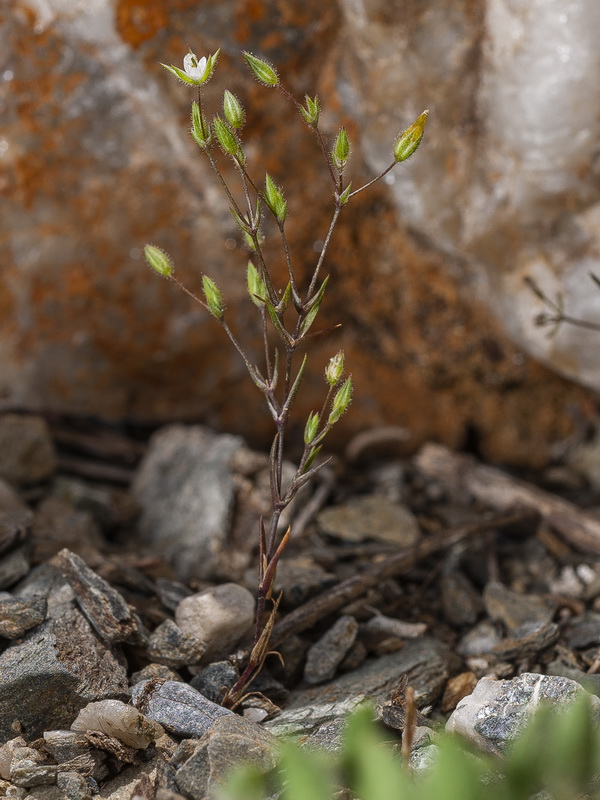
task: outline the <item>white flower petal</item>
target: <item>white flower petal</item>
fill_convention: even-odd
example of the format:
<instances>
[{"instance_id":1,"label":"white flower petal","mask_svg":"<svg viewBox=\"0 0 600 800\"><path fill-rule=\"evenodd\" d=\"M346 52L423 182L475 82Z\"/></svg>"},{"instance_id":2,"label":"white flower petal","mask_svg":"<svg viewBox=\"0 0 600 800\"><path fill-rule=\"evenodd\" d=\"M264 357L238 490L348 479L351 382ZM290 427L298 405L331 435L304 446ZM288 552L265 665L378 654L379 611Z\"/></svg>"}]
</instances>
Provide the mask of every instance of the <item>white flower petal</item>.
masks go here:
<instances>
[{"instance_id":1,"label":"white flower petal","mask_svg":"<svg viewBox=\"0 0 600 800\"><path fill-rule=\"evenodd\" d=\"M195 80L198 80L202 78L206 70L207 62L207 58L203 57L199 59L191 52L184 57L183 62L184 70L189 77Z\"/></svg>"}]
</instances>

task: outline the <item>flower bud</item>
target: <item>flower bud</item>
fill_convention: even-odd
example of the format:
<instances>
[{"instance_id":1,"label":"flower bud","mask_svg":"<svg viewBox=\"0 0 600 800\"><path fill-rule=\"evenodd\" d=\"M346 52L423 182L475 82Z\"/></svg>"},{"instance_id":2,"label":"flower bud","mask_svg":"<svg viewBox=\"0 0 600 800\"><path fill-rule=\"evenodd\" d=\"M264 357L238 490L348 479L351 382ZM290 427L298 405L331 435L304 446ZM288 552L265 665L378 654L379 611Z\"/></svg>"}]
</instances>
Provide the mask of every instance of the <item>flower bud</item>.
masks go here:
<instances>
[{"instance_id":1,"label":"flower bud","mask_svg":"<svg viewBox=\"0 0 600 800\"><path fill-rule=\"evenodd\" d=\"M146 244L144 248L144 255L147 262L157 273L166 277L170 277L173 272L173 262L167 253L154 245Z\"/></svg>"},{"instance_id":2,"label":"flower bud","mask_svg":"<svg viewBox=\"0 0 600 800\"><path fill-rule=\"evenodd\" d=\"M340 206L343 206L347 204L351 194L352 188L352 182L350 182L343 191L337 198Z\"/></svg>"},{"instance_id":3,"label":"flower bud","mask_svg":"<svg viewBox=\"0 0 600 800\"><path fill-rule=\"evenodd\" d=\"M235 129L239 129L243 126L245 119L245 112L241 103L235 95L228 90L225 90L223 98L223 110L225 118L231 127Z\"/></svg>"},{"instance_id":4,"label":"flower bud","mask_svg":"<svg viewBox=\"0 0 600 800\"><path fill-rule=\"evenodd\" d=\"M192 122L192 127L190 131L192 137L202 149L207 149L212 142L212 136L206 120L200 109L199 105L196 101L192 101L192 112L191 116Z\"/></svg>"},{"instance_id":5,"label":"flower bud","mask_svg":"<svg viewBox=\"0 0 600 800\"><path fill-rule=\"evenodd\" d=\"M415 152L419 146L423 137L424 129L428 114L428 110L424 110L414 123L398 136L395 143L393 152L396 163L404 161L410 157Z\"/></svg>"},{"instance_id":6,"label":"flower bud","mask_svg":"<svg viewBox=\"0 0 600 800\"><path fill-rule=\"evenodd\" d=\"M320 102L317 95L313 100L307 95L305 95L305 106L300 106L300 111L307 124L313 127L316 127L318 123L320 111Z\"/></svg>"},{"instance_id":7,"label":"flower bud","mask_svg":"<svg viewBox=\"0 0 600 800\"><path fill-rule=\"evenodd\" d=\"M325 375L327 383L332 387L333 387L339 382L343 375L344 369L344 351L339 351L335 356L331 357L325 370Z\"/></svg>"},{"instance_id":8,"label":"flower bud","mask_svg":"<svg viewBox=\"0 0 600 800\"><path fill-rule=\"evenodd\" d=\"M262 59L260 59L248 52L244 50L243 55L249 67L256 79L265 85L271 87L277 86L279 82L279 78L275 69L270 63Z\"/></svg>"},{"instance_id":9,"label":"flower bud","mask_svg":"<svg viewBox=\"0 0 600 800\"><path fill-rule=\"evenodd\" d=\"M304 432L304 441L305 445L309 445L314 439L317 434L320 420L320 415L316 412L311 412L307 420Z\"/></svg>"},{"instance_id":10,"label":"flower bud","mask_svg":"<svg viewBox=\"0 0 600 800\"><path fill-rule=\"evenodd\" d=\"M212 279L205 275L202 275L202 286L208 308L212 315L219 320L223 319L224 310L221 293Z\"/></svg>"},{"instance_id":11,"label":"flower bud","mask_svg":"<svg viewBox=\"0 0 600 800\"><path fill-rule=\"evenodd\" d=\"M219 115L215 115L212 122L213 128L216 138L224 152L232 157L241 163L245 163L245 156L240 141L235 133Z\"/></svg>"},{"instance_id":12,"label":"flower bud","mask_svg":"<svg viewBox=\"0 0 600 800\"><path fill-rule=\"evenodd\" d=\"M337 392L334 398L328 420L328 425L334 425L347 410L351 402L353 389L352 378L348 377Z\"/></svg>"},{"instance_id":13,"label":"flower bud","mask_svg":"<svg viewBox=\"0 0 600 800\"><path fill-rule=\"evenodd\" d=\"M341 128L336 138L334 146L331 153L332 159L335 166L339 171L345 168L350 152L350 143L345 128Z\"/></svg>"},{"instance_id":14,"label":"flower bud","mask_svg":"<svg viewBox=\"0 0 600 800\"><path fill-rule=\"evenodd\" d=\"M267 291L265 283L255 266L250 260L247 266L247 282L248 290L251 300L257 307L262 308L264 305L264 299L267 295Z\"/></svg>"},{"instance_id":15,"label":"flower bud","mask_svg":"<svg viewBox=\"0 0 600 800\"><path fill-rule=\"evenodd\" d=\"M275 216L280 224L284 223L287 212L287 205L282 191L273 181L267 172L265 179L265 185L264 198L268 207Z\"/></svg>"}]
</instances>

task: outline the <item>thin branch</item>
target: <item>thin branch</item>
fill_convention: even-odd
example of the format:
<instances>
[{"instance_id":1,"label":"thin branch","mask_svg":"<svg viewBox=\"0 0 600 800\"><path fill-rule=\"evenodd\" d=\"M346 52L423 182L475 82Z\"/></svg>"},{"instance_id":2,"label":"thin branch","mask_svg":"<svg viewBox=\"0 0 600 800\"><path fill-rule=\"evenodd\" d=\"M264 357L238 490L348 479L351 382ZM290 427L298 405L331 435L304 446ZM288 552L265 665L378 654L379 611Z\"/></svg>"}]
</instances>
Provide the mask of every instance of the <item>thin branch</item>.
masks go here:
<instances>
[{"instance_id":1,"label":"thin branch","mask_svg":"<svg viewBox=\"0 0 600 800\"><path fill-rule=\"evenodd\" d=\"M395 167L397 162L394 161L380 174L367 183L357 189L353 191L349 194L348 199L354 196L373 185L373 184L382 179L386 175Z\"/></svg>"}]
</instances>

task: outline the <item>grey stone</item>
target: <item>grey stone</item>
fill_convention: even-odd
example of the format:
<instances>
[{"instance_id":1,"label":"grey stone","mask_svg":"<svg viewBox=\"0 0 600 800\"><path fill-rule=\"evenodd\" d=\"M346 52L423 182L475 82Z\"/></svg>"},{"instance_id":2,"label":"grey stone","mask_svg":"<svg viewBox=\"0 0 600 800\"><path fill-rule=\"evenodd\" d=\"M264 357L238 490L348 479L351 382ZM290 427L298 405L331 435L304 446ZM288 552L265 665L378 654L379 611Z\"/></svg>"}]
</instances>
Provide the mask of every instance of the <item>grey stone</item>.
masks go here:
<instances>
[{"instance_id":1,"label":"grey stone","mask_svg":"<svg viewBox=\"0 0 600 800\"><path fill-rule=\"evenodd\" d=\"M55 784L59 767L55 764L47 763L41 753L37 750L27 746L21 747L16 746L13 750L9 770L9 778L15 785L23 787L31 787L46 784Z\"/></svg>"},{"instance_id":2,"label":"grey stone","mask_svg":"<svg viewBox=\"0 0 600 800\"><path fill-rule=\"evenodd\" d=\"M97 781L104 779L108 774L108 770L105 765L106 753L91 747L86 735L74 731L58 730L52 731L44 731L43 735L45 748L55 762L62 766L65 771L75 771L85 776L90 776Z\"/></svg>"},{"instance_id":3,"label":"grey stone","mask_svg":"<svg viewBox=\"0 0 600 800\"><path fill-rule=\"evenodd\" d=\"M24 508L10 511L2 511L0 514L0 554L3 554L17 546L24 543L28 537L34 517L32 512Z\"/></svg>"},{"instance_id":4,"label":"grey stone","mask_svg":"<svg viewBox=\"0 0 600 800\"><path fill-rule=\"evenodd\" d=\"M145 776L153 787L158 777L159 766L163 763L160 755L149 761L138 765L134 765L124 770L118 775L105 783L95 797L105 800L133 800L134 790Z\"/></svg>"},{"instance_id":5,"label":"grey stone","mask_svg":"<svg viewBox=\"0 0 600 800\"><path fill-rule=\"evenodd\" d=\"M20 547L0 557L0 590L11 587L28 573L30 566L30 562L25 547Z\"/></svg>"},{"instance_id":6,"label":"grey stone","mask_svg":"<svg viewBox=\"0 0 600 800\"><path fill-rule=\"evenodd\" d=\"M451 624L458 627L474 625L481 609L481 602L478 594L472 584L462 571L453 570L442 575L440 583L443 617Z\"/></svg>"},{"instance_id":7,"label":"grey stone","mask_svg":"<svg viewBox=\"0 0 600 800\"><path fill-rule=\"evenodd\" d=\"M307 683L312 684L321 683L331 679L334 675L338 666L354 643L358 632L358 623L354 617L347 615L342 615L330 629L309 649L304 670L304 678Z\"/></svg>"},{"instance_id":8,"label":"grey stone","mask_svg":"<svg viewBox=\"0 0 600 800\"><path fill-rule=\"evenodd\" d=\"M45 618L45 614L37 608L29 604L18 599L7 593L2 592L0 595L0 636L9 639L17 639L23 636L26 631L42 623Z\"/></svg>"},{"instance_id":9,"label":"grey stone","mask_svg":"<svg viewBox=\"0 0 600 800\"><path fill-rule=\"evenodd\" d=\"M234 498L234 482L230 466L232 458L243 443L241 438L228 435L218 435L200 426L171 425L161 429L151 439L148 452L138 470L132 488L133 495L142 508L139 529L143 541L159 554L170 562L181 580L213 578L216 572L232 574L236 565L235 557L228 546L228 536Z\"/></svg>"},{"instance_id":10,"label":"grey stone","mask_svg":"<svg viewBox=\"0 0 600 800\"><path fill-rule=\"evenodd\" d=\"M304 557L284 559L278 565L274 588L275 595L283 591L282 607L289 608L294 608L303 603L319 592L333 585L337 582L336 576L325 570L310 558ZM252 570L253 580L245 584L254 588L257 584L256 569Z\"/></svg>"},{"instance_id":11,"label":"grey stone","mask_svg":"<svg viewBox=\"0 0 600 800\"><path fill-rule=\"evenodd\" d=\"M66 800L91 800L92 796L91 786L79 772L70 772L61 771L57 776L57 788L64 793Z\"/></svg>"},{"instance_id":12,"label":"grey stone","mask_svg":"<svg viewBox=\"0 0 600 800\"><path fill-rule=\"evenodd\" d=\"M472 694L461 700L447 722L446 730L460 734L471 740L481 749L496 753L503 753L507 746L525 726L530 716L543 700L557 706L566 705L584 690L578 683L567 678L528 673L524 673L510 680L498 681L488 678L481 678ZM600 699L592 695L591 702L595 716L600 718Z\"/></svg>"},{"instance_id":13,"label":"grey stone","mask_svg":"<svg viewBox=\"0 0 600 800\"><path fill-rule=\"evenodd\" d=\"M168 731L182 737L198 738L211 728L217 718L234 714L232 712L210 701L189 685L173 681L167 681L153 686L151 682L141 682L132 687L131 693L133 702L145 716L160 723Z\"/></svg>"},{"instance_id":14,"label":"grey stone","mask_svg":"<svg viewBox=\"0 0 600 800\"><path fill-rule=\"evenodd\" d=\"M502 622L506 627L509 633L513 633L522 626L529 623L550 623L556 610L556 602L530 594L523 594L512 591L499 582L490 582L484 587L483 598L486 610L490 618Z\"/></svg>"},{"instance_id":15,"label":"grey stone","mask_svg":"<svg viewBox=\"0 0 600 800\"><path fill-rule=\"evenodd\" d=\"M14 587L12 594L19 599L37 608L42 608L46 610L47 618L56 619L75 606L75 595L55 564L47 562L36 566Z\"/></svg>"},{"instance_id":16,"label":"grey stone","mask_svg":"<svg viewBox=\"0 0 600 800\"><path fill-rule=\"evenodd\" d=\"M600 614L592 612L588 612L582 616L572 619L566 629L565 633L566 639L570 647L577 648L583 648L600 644Z\"/></svg>"},{"instance_id":17,"label":"grey stone","mask_svg":"<svg viewBox=\"0 0 600 800\"><path fill-rule=\"evenodd\" d=\"M397 544L400 547L409 547L419 539L420 531L415 517L405 506L391 502L381 495L369 495L356 498L343 505L333 506L322 511L317 518L318 527L326 533L346 540L355 542L370 539Z\"/></svg>"},{"instance_id":18,"label":"grey stone","mask_svg":"<svg viewBox=\"0 0 600 800\"><path fill-rule=\"evenodd\" d=\"M558 640L559 632L558 624L547 622L532 622L526 623L515 630L512 637L504 638L492 648L491 653L499 659L510 660L518 657L523 658L532 656L543 650Z\"/></svg>"},{"instance_id":19,"label":"grey stone","mask_svg":"<svg viewBox=\"0 0 600 800\"><path fill-rule=\"evenodd\" d=\"M86 617L101 638L110 643L128 642L134 644L145 643L146 633L140 620L125 601L121 594L86 565L82 558L64 548L56 557L56 562L73 591L80 607Z\"/></svg>"},{"instance_id":20,"label":"grey stone","mask_svg":"<svg viewBox=\"0 0 600 800\"><path fill-rule=\"evenodd\" d=\"M139 513L139 507L129 492L118 488L93 484L71 477L61 476L53 480L51 496L63 501L75 509L89 514L104 532L110 533L117 528L132 523Z\"/></svg>"},{"instance_id":21,"label":"grey stone","mask_svg":"<svg viewBox=\"0 0 600 800\"><path fill-rule=\"evenodd\" d=\"M249 765L261 772L266 772L275 767L279 742L274 736L257 724L236 715L232 715L217 720L212 728L201 738L193 752L176 771L176 782L181 792L194 800L203 800L226 782L233 769L243 764Z\"/></svg>"},{"instance_id":22,"label":"grey stone","mask_svg":"<svg viewBox=\"0 0 600 800\"><path fill-rule=\"evenodd\" d=\"M175 613L175 621L183 632L203 641L206 647L202 662L207 663L228 656L236 645L246 636L250 636L254 626L255 598L246 588L234 583L225 583L186 598L178 606Z\"/></svg>"},{"instance_id":23,"label":"grey stone","mask_svg":"<svg viewBox=\"0 0 600 800\"><path fill-rule=\"evenodd\" d=\"M191 680L191 686L209 700L217 703L223 699L223 695L226 690L231 688L239 677L239 672L235 666L230 662L226 661L221 661L210 664Z\"/></svg>"},{"instance_id":24,"label":"grey stone","mask_svg":"<svg viewBox=\"0 0 600 800\"><path fill-rule=\"evenodd\" d=\"M556 676L568 678L574 681L580 685L591 694L600 697L600 674L594 673L587 673L580 669L573 667L569 667L558 659L549 663L545 668L546 674Z\"/></svg>"},{"instance_id":25,"label":"grey stone","mask_svg":"<svg viewBox=\"0 0 600 800\"><path fill-rule=\"evenodd\" d=\"M47 621L26 636L22 642L10 645L0 656L0 741L5 741L13 736L12 724L17 720L21 722L28 737L34 738L41 735L44 730L68 727L79 709L90 701L123 696L127 690L127 680L124 664L107 646L96 637L85 618L73 608L57 619Z\"/></svg>"},{"instance_id":26,"label":"grey stone","mask_svg":"<svg viewBox=\"0 0 600 800\"><path fill-rule=\"evenodd\" d=\"M160 577L156 579L155 586L160 601L167 610L174 612L179 603L185 598L195 593L187 586L179 582Z\"/></svg>"},{"instance_id":27,"label":"grey stone","mask_svg":"<svg viewBox=\"0 0 600 800\"><path fill-rule=\"evenodd\" d=\"M0 415L0 451L2 455L0 462L0 476L13 485L20 486L31 484L47 479L52 475L56 467L56 457L54 447L47 424L43 418L35 416L11 414Z\"/></svg>"},{"instance_id":28,"label":"grey stone","mask_svg":"<svg viewBox=\"0 0 600 800\"><path fill-rule=\"evenodd\" d=\"M477 656L490 653L496 645L500 642L501 638L496 626L487 620L482 620L462 637L457 647L458 652L465 657Z\"/></svg>"},{"instance_id":29,"label":"grey stone","mask_svg":"<svg viewBox=\"0 0 600 800\"><path fill-rule=\"evenodd\" d=\"M205 652L206 646L203 640L182 632L173 620L167 618L155 629L148 641L147 649L148 655L154 662L172 667L179 667L198 664Z\"/></svg>"},{"instance_id":30,"label":"grey stone","mask_svg":"<svg viewBox=\"0 0 600 800\"><path fill-rule=\"evenodd\" d=\"M448 648L440 642L429 637L419 639L408 641L402 649L391 654L367 661L357 669L321 686L291 692L289 703L279 716L264 723L264 727L277 735L290 735L296 737L307 737L311 742L316 741L332 750L339 748L346 716L366 699L380 705L389 698L390 692L396 689L401 678L406 674L409 684L414 688L417 705L422 706L432 702L441 692L448 676L447 662L450 656Z\"/></svg>"}]
</instances>

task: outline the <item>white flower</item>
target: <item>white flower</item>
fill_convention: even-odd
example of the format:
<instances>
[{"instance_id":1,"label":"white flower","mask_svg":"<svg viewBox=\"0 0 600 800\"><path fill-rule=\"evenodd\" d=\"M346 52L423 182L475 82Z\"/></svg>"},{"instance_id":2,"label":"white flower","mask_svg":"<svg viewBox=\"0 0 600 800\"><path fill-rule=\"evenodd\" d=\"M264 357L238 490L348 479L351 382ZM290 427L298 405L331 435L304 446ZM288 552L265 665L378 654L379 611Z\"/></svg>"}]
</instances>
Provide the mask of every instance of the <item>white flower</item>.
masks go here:
<instances>
[{"instance_id":1,"label":"white flower","mask_svg":"<svg viewBox=\"0 0 600 800\"><path fill-rule=\"evenodd\" d=\"M183 61L184 71L189 77L195 81L201 81L205 74L207 67L207 58L203 57L199 59L191 51L185 55Z\"/></svg>"}]
</instances>

